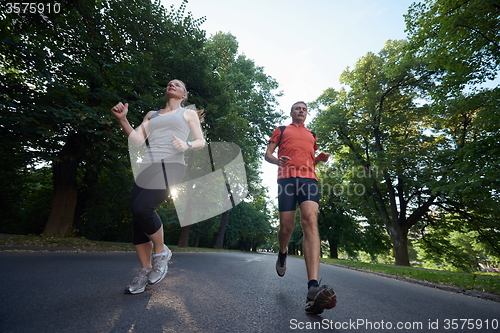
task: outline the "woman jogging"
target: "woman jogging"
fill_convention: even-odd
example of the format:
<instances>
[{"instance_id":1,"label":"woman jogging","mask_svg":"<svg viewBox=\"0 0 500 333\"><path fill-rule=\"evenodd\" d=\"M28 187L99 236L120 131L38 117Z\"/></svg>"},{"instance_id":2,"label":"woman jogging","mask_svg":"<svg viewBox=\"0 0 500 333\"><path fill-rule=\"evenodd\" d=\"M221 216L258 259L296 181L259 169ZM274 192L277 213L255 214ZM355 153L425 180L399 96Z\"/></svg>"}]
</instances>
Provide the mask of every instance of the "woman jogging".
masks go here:
<instances>
[{"instance_id":1,"label":"woman jogging","mask_svg":"<svg viewBox=\"0 0 500 333\"><path fill-rule=\"evenodd\" d=\"M184 151L191 149L197 150L203 148L205 144L198 115L195 111L183 108L184 103L187 98L188 94L185 84L179 80L173 80L168 83L166 90L167 103L164 109L148 112L139 127L135 130L127 121L128 103L118 103L111 110L127 136L130 144L137 146L144 145L147 138L148 144L140 169L135 175L135 183L132 192L131 206L133 229L133 243L142 268L139 274L125 290L125 293L134 294L142 293L148 284L155 284L161 281L167 273L168 262L173 254L164 243L163 223L155 210L169 195L172 188L182 182L185 170ZM193 142L187 141L190 131L194 137Z\"/></svg>"}]
</instances>

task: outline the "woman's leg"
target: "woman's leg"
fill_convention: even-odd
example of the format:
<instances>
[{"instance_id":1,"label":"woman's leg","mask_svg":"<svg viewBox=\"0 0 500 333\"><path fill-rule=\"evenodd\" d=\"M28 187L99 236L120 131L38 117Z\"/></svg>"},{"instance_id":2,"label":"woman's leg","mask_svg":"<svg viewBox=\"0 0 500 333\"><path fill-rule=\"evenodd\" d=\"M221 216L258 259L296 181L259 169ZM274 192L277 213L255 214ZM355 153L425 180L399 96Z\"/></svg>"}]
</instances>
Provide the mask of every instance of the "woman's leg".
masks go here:
<instances>
[{"instance_id":1,"label":"woman's leg","mask_svg":"<svg viewBox=\"0 0 500 333\"><path fill-rule=\"evenodd\" d=\"M148 263L147 252L150 256L153 247L156 255L165 252L163 223L158 215L155 211L156 207L166 200L170 192L170 188L162 189L155 189L141 188L135 184L132 194L132 208L134 231L134 243L136 246L136 251L142 264ZM154 180L155 186L158 181L157 174L161 172L164 180L167 178L166 184L170 187L174 186L180 183L184 175L185 166L180 164L161 164L156 165L145 173L150 179Z\"/></svg>"},{"instance_id":2,"label":"woman's leg","mask_svg":"<svg viewBox=\"0 0 500 333\"><path fill-rule=\"evenodd\" d=\"M140 244L136 244L135 247L136 253L138 257L142 267L146 269L147 270L151 270L151 255L153 246L153 242L148 242L146 243Z\"/></svg>"},{"instance_id":3,"label":"woman's leg","mask_svg":"<svg viewBox=\"0 0 500 333\"><path fill-rule=\"evenodd\" d=\"M161 220L155 211L156 207L167 198L168 194L167 190L157 190L145 189L135 185L132 194L132 204L133 240L138 258L143 268L151 270L151 257L153 246L157 252L157 249L163 249L163 228ZM149 238L148 233L152 235Z\"/></svg>"},{"instance_id":4,"label":"woman's leg","mask_svg":"<svg viewBox=\"0 0 500 333\"><path fill-rule=\"evenodd\" d=\"M164 235L163 224L158 231L151 235L148 235L153 245L155 254L159 254L164 252L166 250L164 244Z\"/></svg>"}]
</instances>

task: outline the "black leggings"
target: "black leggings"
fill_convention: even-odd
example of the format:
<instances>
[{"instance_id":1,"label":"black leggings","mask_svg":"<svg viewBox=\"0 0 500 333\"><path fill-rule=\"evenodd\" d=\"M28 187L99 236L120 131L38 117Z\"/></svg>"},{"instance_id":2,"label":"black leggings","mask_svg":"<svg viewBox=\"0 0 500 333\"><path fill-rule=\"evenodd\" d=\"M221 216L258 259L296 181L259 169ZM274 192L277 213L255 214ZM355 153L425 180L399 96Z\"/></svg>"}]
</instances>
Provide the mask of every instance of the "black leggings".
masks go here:
<instances>
[{"instance_id":1,"label":"black leggings","mask_svg":"<svg viewBox=\"0 0 500 333\"><path fill-rule=\"evenodd\" d=\"M133 244L137 245L149 242L150 240L148 236L157 232L162 227L162 222L155 210L161 203L165 201L170 194L170 188L182 182L185 170L185 165L179 163L161 164L152 165L142 172L137 178L132 191L131 205L133 229ZM161 184L163 181L165 185Z\"/></svg>"}]
</instances>

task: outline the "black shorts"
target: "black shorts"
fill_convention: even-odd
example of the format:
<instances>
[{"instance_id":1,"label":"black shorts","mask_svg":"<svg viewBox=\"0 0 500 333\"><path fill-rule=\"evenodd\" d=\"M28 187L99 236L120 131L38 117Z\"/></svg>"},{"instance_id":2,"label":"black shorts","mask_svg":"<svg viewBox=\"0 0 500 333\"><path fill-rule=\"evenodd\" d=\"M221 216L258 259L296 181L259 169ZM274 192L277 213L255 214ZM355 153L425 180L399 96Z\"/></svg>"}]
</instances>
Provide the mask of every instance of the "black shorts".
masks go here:
<instances>
[{"instance_id":1,"label":"black shorts","mask_svg":"<svg viewBox=\"0 0 500 333\"><path fill-rule=\"evenodd\" d=\"M170 194L171 189L182 182L186 166L179 163L159 163L150 165L146 168L137 176L132 193L131 203L133 234L132 240L134 245L146 243L150 241L149 235L151 235L158 231L163 225L162 221L156 212L156 208L167 199Z\"/></svg>"},{"instance_id":2,"label":"black shorts","mask_svg":"<svg viewBox=\"0 0 500 333\"><path fill-rule=\"evenodd\" d=\"M278 206L280 212L296 210L297 204L299 205L305 201L313 201L319 204L319 190L317 180L310 178L291 177L291 178L278 179Z\"/></svg>"}]
</instances>

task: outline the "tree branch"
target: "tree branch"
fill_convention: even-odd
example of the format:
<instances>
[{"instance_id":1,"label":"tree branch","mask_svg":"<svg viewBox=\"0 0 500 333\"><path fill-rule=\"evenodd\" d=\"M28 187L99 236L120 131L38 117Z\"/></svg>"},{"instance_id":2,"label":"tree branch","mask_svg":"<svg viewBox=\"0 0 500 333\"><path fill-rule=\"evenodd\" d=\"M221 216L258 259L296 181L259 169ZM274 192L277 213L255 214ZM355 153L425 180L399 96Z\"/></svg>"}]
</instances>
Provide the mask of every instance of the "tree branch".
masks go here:
<instances>
[{"instance_id":1,"label":"tree branch","mask_svg":"<svg viewBox=\"0 0 500 333\"><path fill-rule=\"evenodd\" d=\"M429 209L429 207L436 203L434 202L437 197L438 196L432 195L431 195L424 204L419 207L415 210L413 212L409 217L406 222L405 226L409 229L419 221Z\"/></svg>"},{"instance_id":2,"label":"tree branch","mask_svg":"<svg viewBox=\"0 0 500 333\"><path fill-rule=\"evenodd\" d=\"M497 43L493 40L487 37L487 36L477 29L461 24L457 24L457 27L461 27L472 30L473 31L481 36L490 43L494 45L496 49L496 51L499 51L500 53L500 44Z\"/></svg>"}]
</instances>

